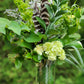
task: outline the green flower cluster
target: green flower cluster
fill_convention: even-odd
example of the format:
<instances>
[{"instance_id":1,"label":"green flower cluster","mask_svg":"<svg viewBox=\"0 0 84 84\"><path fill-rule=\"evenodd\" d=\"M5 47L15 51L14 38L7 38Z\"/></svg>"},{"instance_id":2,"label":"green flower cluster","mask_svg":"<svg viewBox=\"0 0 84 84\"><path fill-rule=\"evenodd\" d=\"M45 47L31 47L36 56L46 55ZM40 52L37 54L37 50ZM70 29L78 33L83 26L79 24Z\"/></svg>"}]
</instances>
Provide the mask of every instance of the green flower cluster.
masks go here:
<instances>
[{"instance_id":1,"label":"green flower cluster","mask_svg":"<svg viewBox=\"0 0 84 84\"><path fill-rule=\"evenodd\" d=\"M23 0L14 0L14 2L17 6L21 16L24 21L28 21L28 25L29 27L31 23L32 26L33 22L32 18L33 14L33 9L30 8L29 2L23 2Z\"/></svg>"},{"instance_id":2,"label":"green flower cluster","mask_svg":"<svg viewBox=\"0 0 84 84\"><path fill-rule=\"evenodd\" d=\"M61 42L59 41L54 41L52 42L47 42L41 46L39 45L38 45L34 48L34 52L35 50L38 54L42 55L43 51L45 53L48 58L48 60L54 61L55 59L56 61L57 56L60 60L64 60L66 58L65 53L64 49L63 51L63 46Z\"/></svg>"}]
</instances>

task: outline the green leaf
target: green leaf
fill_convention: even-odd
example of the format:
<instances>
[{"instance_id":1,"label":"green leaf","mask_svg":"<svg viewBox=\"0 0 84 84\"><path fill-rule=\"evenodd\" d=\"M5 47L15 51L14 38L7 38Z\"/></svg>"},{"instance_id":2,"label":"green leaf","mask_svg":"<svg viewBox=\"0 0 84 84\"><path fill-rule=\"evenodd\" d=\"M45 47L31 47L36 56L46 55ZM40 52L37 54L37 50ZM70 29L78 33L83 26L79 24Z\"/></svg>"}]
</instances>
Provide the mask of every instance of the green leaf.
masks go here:
<instances>
[{"instance_id":1,"label":"green leaf","mask_svg":"<svg viewBox=\"0 0 84 84\"><path fill-rule=\"evenodd\" d=\"M78 69L80 70L80 67L77 65L72 61L67 58L66 57L65 61L73 65Z\"/></svg>"},{"instance_id":2,"label":"green leaf","mask_svg":"<svg viewBox=\"0 0 84 84\"><path fill-rule=\"evenodd\" d=\"M81 14L82 16L84 12L84 8L82 8L81 10Z\"/></svg>"},{"instance_id":3,"label":"green leaf","mask_svg":"<svg viewBox=\"0 0 84 84\"><path fill-rule=\"evenodd\" d=\"M21 31L25 31L23 30L30 32L30 27L29 29L27 25L22 25L21 27Z\"/></svg>"},{"instance_id":4,"label":"green leaf","mask_svg":"<svg viewBox=\"0 0 84 84\"><path fill-rule=\"evenodd\" d=\"M68 13L68 11L66 10L61 10L57 12L56 17L62 15L66 13Z\"/></svg>"},{"instance_id":5,"label":"green leaf","mask_svg":"<svg viewBox=\"0 0 84 84\"><path fill-rule=\"evenodd\" d=\"M67 3L65 2L68 2L68 0L62 0L59 5L60 6Z\"/></svg>"},{"instance_id":6,"label":"green leaf","mask_svg":"<svg viewBox=\"0 0 84 84\"><path fill-rule=\"evenodd\" d=\"M54 0L57 5L59 2L59 0Z\"/></svg>"},{"instance_id":7,"label":"green leaf","mask_svg":"<svg viewBox=\"0 0 84 84\"><path fill-rule=\"evenodd\" d=\"M54 4L51 5L54 12L54 14L57 10L57 5L52 5Z\"/></svg>"},{"instance_id":8,"label":"green leaf","mask_svg":"<svg viewBox=\"0 0 84 84\"><path fill-rule=\"evenodd\" d=\"M30 59L32 59L32 57L31 53L28 52L25 56L25 58Z\"/></svg>"},{"instance_id":9,"label":"green leaf","mask_svg":"<svg viewBox=\"0 0 84 84\"><path fill-rule=\"evenodd\" d=\"M68 44L67 45L71 46L75 46L77 48L83 48L83 47L80 41L75 41L71 42Z\"/></svg>"},{"instance_id":10,"label":"green leaf","mask_svg":"<svg viewBox=\"0 0 84 84\"><path fill-rule=\"evenodd\" d=\"M39 22L42 27L46 30L46 26L45 21L41 19L41 18L36 16L37 21Z\"/></svg>"},{"instance_id":11,"label":"green leaf","mask_svg":"<svg viewBox=\"0 0 84 84\"><path fill-rule=\"evenodd\" d=\"M76 25L70 25L67 31L68 34L72 34L77 32L78 30L78 26Z\"/></svg>"},{"instance_id":12,"label":"green leaf","mask_svg":"<svg viewBox=\"0 0 84 84\"><path fill-rule=\"evenodd\" d=\"M77 39L77 40L81 38L80 34L76 33L69 35L69 38L73 39Z\"/></svg>"},{"instance_id":13,"label":"green leaf","mask_svg":"<svg viewBox=\"0 0 84 84\"><path fill-rule=\"evenodd\" d=\"M41 61L43 57L40 55L33 55L33 60L36 62L40 62Z\"/></svg>"},{"instance_id":14,"label":"green leaf","mask_svg":"<svg viewBox=\"0 0 84 84\"><path fill-rule=\"evenodd\" d=\"M46 4L45 3L45 8L46 6L48 12L50 16L51 19L53 16L53 12L50 6Z\"/></svg>"},{"instance_id":15,"label":"green leaf","mask_svg":"<svg viewBox=\"0 0 84 84\"><path fill-rule=\"evenodd\" d=\"M5 40L4 43L2 50L5 51L9 50L13 47L12 46L9 41Z\"/></svg>"},{"instance_id":16,"label":"green leaf","mask_svg":"<svg viewBox=\"0 0 84 84\"><path fill-rule=\"evenodd\" d=\"M83 65L83 60L79 51L75 46L72 46L72 47L75 51L79 59L81 64Z\"/></svg>"},{"instance_id":17,"label":"green leaf","mask_svg":"<svg viewBox=\"0 0 84 84\"><path fill-rule=\"evenodd\" d=\"M82 15L80 19L80 24L83 28L84 26L84 15Z\"/></svg>"},{"instance_id":18,"label":"green leaf","mask_svg":"<svg viewBox=\"0 0 84 84\"><path fill-rule=\"evenodd\" d=\"M71 42L74 41L68 37L70 36L68 36L67 35L63 38L59 40L63 43L64 47L65 46Z\"/></svg>"},{"instance_id":19,"label":"green leaf","mask_svg":"<svg viewBox=\"0 0 84 84\"><path fill-rule=\"evenodd\" d=\"M37 34L39 37L44 39L47 40L47 36L46 35L39 32L37 32Z\"/></svg>"},{"instance_id":20,"label":"green leaf","mask_svg":"<svg viewBox=\"0 0 84 84\"><path fill-rule=\"evenodd\" d=\"M22 67L22 62L18 59L15 60L15 65L16 69L18 69Z\"/></svg>"},{"instance_id":21,"label":"green leaf","mask_svg":"<svg viewBox=\"0 0 84 84\"><path fill-rule=\"evenodd\" d=\"M54 25L56 21L62 17L62 15L59 16L54 18L53 17L53 22L50 24L48 26L46 30L46 34L47 34L49 30L54 29Z\"/></svg>"},{"instance_id":22,"label":"green leaf","mask_svg":"<svg viewBox=\"0 0 84 84\"><path fill-rule=\"evenodd\" d=\"M1 28L0 26L0 33L6 34L5 27L6 26L2 26Z\"/></svg>"},{"instance_id":23,"label":"green leaf","mask_svg":"<svg viewBox=\"0 0 84 84\"><path fill-rule=\"evenodd\" d=\"M53 26L53 29L49 29L48 32L48 34L52 35L56 35L58 33L56 29L55 30Z\"/></svg>"},{"instance_id":24,"label":"green leaf","mask_svg":"<svg viewBox=\"0 0 84 84\"><path fill-rule=\"evenodd\" d=\"M0 16L0 33L6 34L6 33L5 29L8 24L9 26L10 21L8 19L4 18L1 18Z\"/></svg>"},{"instance_id":25,"label":"green leaf","mask_svg":"<svg viewBox=\"0 0 84 84\"><path fill-rule=\"evenodd\" d=\"M68 55L67 53L66 56L69 56L74 62L80 66L80 65L79 61L74 57L76 56L73 56L73 55L70 51Z\"/></svg>"},{"instance_id":26,"label":"green leaf","mask_svg":"<svg viewBox=\"0 0 84 84\"><path fill-rule=\"evenodd\" d=\"M39 62L38 57L38 55L33 55L33 59L35 62Z\"/></svg>"},{"instance_id":27,"label":"green leaf","mask_svg":"<svg viewBox=\"0 0 84 84\"><path fill-rule=\"evenodd\" d=\"M80 18L81 16L81 14L80 9L76 9L74 13L75 17Z\"/></svg>"},{"instance_id":28,"label":"green leaf","mask_svg":"<svg viewBox=\"0 0 84 84\"><path fill-rule=\"evenodd\" d=\"M21 28L19 24L17 24L19 23L15 21L11 21L11 23L9 25L8 29L12 30L12 31L18 35L20 35L21 31Z\"/></svg>"},{"instance_id":29,"label":"green leaf","mask_svg":"<svg viewBox=\"0 0 84 84\"><path fill-rule=\"evenodd\" d=\"M39 42L42 38L36 34L32 32L31 32L27 38L25 37L24 36L24 40L29 43Z\"/></svg>"},{"instance_id":30,"label":"green leaf","mask_svg":"<svg viewBox=\"0 0 84 84\"><path fill-rule=\"evenodd\" d=\"M62 16L61 14L60 16L54 17L54 20L52 24L56 24L54 23L62 17Z\"/></svg>"},{"instance_id":31,"label":"green leaf","mask_svg":"<svg viewBox=\"0 0 84 84\"><path fill-rule=\"evenodd\" d=\"M28 43L22 39L16 42L15 43L19 46L24 47L30 49L32 49L32 44Z\"/></svg>"}]
</instances>

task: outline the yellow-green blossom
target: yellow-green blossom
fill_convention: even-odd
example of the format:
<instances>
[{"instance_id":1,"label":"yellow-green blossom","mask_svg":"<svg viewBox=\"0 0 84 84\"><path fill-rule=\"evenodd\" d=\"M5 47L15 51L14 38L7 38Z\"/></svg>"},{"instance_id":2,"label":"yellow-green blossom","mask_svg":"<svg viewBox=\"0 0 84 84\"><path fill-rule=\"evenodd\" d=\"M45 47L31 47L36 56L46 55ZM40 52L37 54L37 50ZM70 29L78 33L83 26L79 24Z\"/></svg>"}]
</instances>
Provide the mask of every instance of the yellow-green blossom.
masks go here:
<instances>
[{"instance_id":1,"label":"yellow-green blossom","mask_svg":"<svg viewBox=\"0 0 84 84\"><path fill-rule=\"evenodd\" d=\"M52 44L54 46L58 46L59 48L63 48L63 46L61 42L59 41L53 41Z\"/></svg>"},{"instance_id":2,"label":"yellow-green blossom","mask_svg":"<svg viewBox=\"0 0 84 84\"><path fill-rule=\"evenodd\" d=\"M50 42L45 42L47 43L43 44L43 47L44 51L48 51L51 50L52 46Z\"/></svg>"},{"instance_id":3,"label":"yellow-green blossom","mask_svg":"<svg viewBox=\"0 0 84 84\"><path fill-rule=\"evenodd\" d=\"M49 53L48 57L48 61L49 60L53 61L56 60L56 55L53 54L55 53Z\"/></svg>"},{"instance_id":4,"label":"yellow-green blossom","mask_svg":"<svg viewBox=\"0 0 84 84\"><path fill-rule=\"evenodd\" d=\"M60 60L64 60L66 58L65 53L66 52L62 49L60 54L59 55L60 57L59 58Z\"/></svg>"},{"instance_id":5,"label":"yellow-green blossom","mask_svg":"<svg viewBox=\"0 0 84 84\"><path fill-rule=\"evenodd\" d=\"M64 60L66 56L65 57L65 52L64 52L62 43L59 41L54 41L52 42L47 42L44 44L43 45L43 51L44 49L46 56L47 54L48 60L54 61L55 59L56 61L57 56L61 56L59 58L60 60Z\"/></svg>"},{"instance_id":6,"label":"yellow-green blossom","mask_svg":"<svg viewBox=\"0 0 84 84\"><path fill-rule=\"evenodd\" d=\"M45 53L48 58L48 60L54 61L55 59L56 61L57 56L60 56L58 57L60 60L64 60L66 58L65 53L64 49L63 51L63 46L61 42L59 41L55 41L51 42L47 42L42 45L44 46L39 46L38 44L34 50L39 54L40 54L41 56L44 51Z\"/></svg>"},{"instance_id":7,"label":"yellow-green blossom","mask_svg":"<svg viewBox=\"0 0 84 84\"><path fill-rule=\"evenodd\" d=\"M42 55L43 51L43 47L38 45L34 48L34 52L35 51L40 55Z\"/></svg>"},{"instance_id":8,"label":"yellow-green blossom","mask_svg":"<svg viewBox=\"0 0 84 84\"><path fill-rule=\"evenodd\" d=\"M48 60L52 61L56 60L56 56L48 56Z\"/></svg>"}]
</instances>

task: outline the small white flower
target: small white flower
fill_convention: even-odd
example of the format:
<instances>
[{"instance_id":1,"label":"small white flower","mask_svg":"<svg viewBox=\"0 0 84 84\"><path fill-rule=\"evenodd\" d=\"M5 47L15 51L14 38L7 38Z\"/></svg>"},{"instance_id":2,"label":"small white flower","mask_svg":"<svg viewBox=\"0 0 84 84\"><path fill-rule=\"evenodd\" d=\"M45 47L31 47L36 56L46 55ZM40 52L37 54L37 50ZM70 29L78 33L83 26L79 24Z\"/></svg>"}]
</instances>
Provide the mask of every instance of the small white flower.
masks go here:
<instances>
[{"instance_id":1,"label":"small white flower","mask_svg":"<svg viewBox=\"0 0 84 84\"><path fill-rule=\"evenodd\" d=\"M34 48L34 52L35 51L40 55L42 55L43 51L43 47L38 45Z\"/></svg>"}]
</instances>

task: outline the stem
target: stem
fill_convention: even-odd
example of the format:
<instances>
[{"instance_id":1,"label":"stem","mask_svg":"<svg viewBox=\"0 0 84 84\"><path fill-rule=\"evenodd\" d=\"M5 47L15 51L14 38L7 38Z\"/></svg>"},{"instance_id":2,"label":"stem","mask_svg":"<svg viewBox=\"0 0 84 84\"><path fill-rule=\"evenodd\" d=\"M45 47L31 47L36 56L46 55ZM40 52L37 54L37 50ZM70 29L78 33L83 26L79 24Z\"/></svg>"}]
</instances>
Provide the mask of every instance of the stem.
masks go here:
<instances>
[{"instance_id":1,"label":"stem","mask_svg":"<svg viewBox=\"0 0 84 84\"><path fill-rule=\"evenodd\" d=\"M39 84L54 84L54 74L55 76L54 71L54 65L53 67L54 64L55 63L47 60L42 61L39 65L38 74L38 78Z\"/></svg>"}]
</instances>

